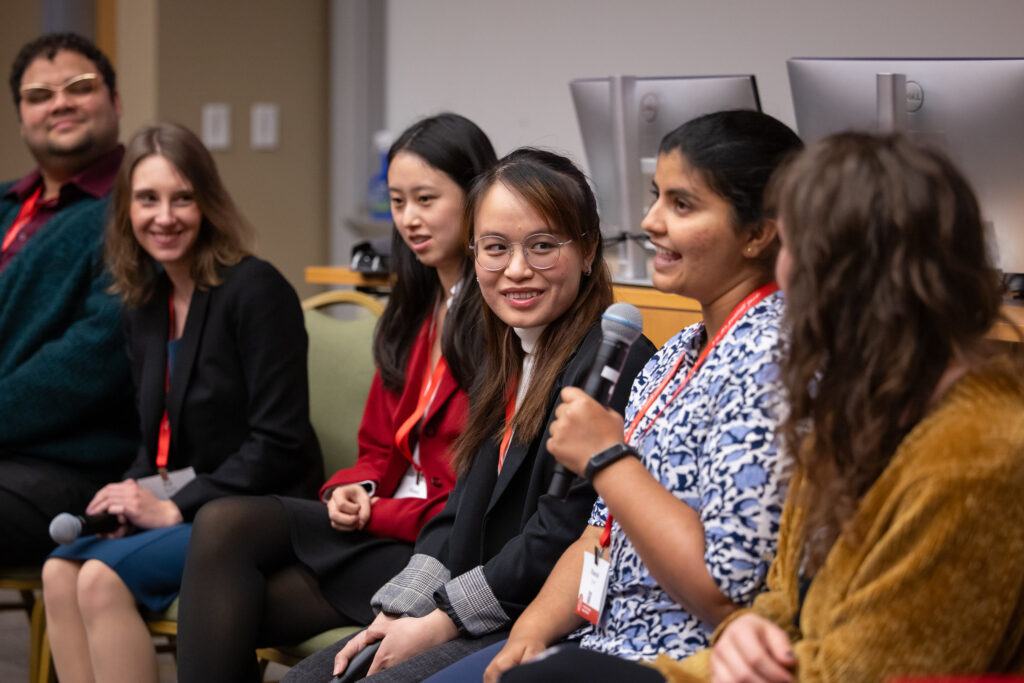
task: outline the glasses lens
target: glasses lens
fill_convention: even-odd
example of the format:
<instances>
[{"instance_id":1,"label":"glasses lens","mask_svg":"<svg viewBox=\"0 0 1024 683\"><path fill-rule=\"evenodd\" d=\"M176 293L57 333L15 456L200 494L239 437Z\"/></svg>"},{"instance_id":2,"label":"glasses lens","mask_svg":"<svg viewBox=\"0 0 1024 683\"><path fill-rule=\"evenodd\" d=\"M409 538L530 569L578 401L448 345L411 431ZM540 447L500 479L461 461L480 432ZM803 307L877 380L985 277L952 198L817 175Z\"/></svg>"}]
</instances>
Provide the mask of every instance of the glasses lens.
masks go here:
<instances>
[{"instance_id":1,"label":"glasses lens","mask_svg":"<svg viewBox=\"0 0 1024 683\"><path fill-rule=\"evenodd\" d=\"M85 96L94 93L99 85L97 76L92 75L88 75L80 77L66 84L64 89L67 94L74 96Z\"/></svg>"},{"instance_id":2,"label":"glasses lens","mask_svg":"<svg viewBox=\"0 0 1024 683\"><path fill-rule=\"evenodd\" d=\"M552 267L557 263L560 247L559 241L555 236L548 234L535 234L527 238L523 245L529 264L536 269L547 269Z\"/></svg>"},{"instance_id":3,"label":"glasses lens","mask_svg":"<svg viewBox=\"0 0 1024 683\"><path fill-rule=\"evenodd\" d=\"M54 94L53 90L42 87L32 87L21 90L22 99L29 104L41 104L51 99Z\"/></svg>"},{"instance_id":4,"label":"glasses lens","mask_svg":"<svg viewBox=\"0 0 1024 683\"><path fill-rule=\"evenodd\" d=\"M501 237L491 236L481 238L476 241L476 260L482 267L488 270L500 270L506 266L509 260L510 247L507 241Z\"/></svg>"}]
</instances>

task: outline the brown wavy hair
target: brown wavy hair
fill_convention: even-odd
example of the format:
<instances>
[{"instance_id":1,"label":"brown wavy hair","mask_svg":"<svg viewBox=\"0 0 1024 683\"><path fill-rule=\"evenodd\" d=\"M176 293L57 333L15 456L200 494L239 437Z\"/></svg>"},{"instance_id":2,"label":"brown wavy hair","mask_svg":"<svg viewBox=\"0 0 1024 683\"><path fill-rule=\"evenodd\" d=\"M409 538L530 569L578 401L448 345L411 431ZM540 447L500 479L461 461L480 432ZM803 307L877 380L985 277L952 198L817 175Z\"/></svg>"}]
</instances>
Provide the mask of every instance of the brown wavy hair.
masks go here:
<instances>
[{"instance_id":1,"label":"brown wavy hair","mask_svg":"<svg viewBox=\"0 0 1024 683\"><path fill-rule=\"evenodd\" d=\"M826 139L810 147L787 167L775 187L785 246L793 261L785 296L789 347L781 372L791 407L782 427L783 438L798 460L805 477L798 503L806 512L803 530L805 571L814 574L841 532L862 533L848 524L860 499L884 471L902 440L927 412L940 378L955 358L970 358L1000 314L1001 284L990 259L977 199L965 179L943 153L915 144L903 136L844 133Z\"/></svg>"},{"instance_id":2,"label":"brown wavy hair","mask_svg":"<svg viewBox=\"0 0 1024 683\"><path fill-rule=\"evenodd\" d=\"M171 123L161 123L140 129L128 143L125 155L114 184L105 240L105 260L113 281L108 291L121 296L126 306L137 307L147 303L153 294L160 271L158 265L141 247L133 234L130 216L132 193L131 181L135 167L145 158L156 155L166 158L191 185L202 219L198 235L194 245L191 275L197 289L207 289L221 284L218 268L236 264L250 252L252 228L239 211L222 183L212 156L195 134L185 127Z\"/></svg>"},{"instance_id":3,"label":"brown wavy hair","mask_svg":"<svg viewBox=\"0 0 1024 683\"><path fill-rule=\"evenodd\" d=\"M464 218L464 236L467 245L473 242L476 214L487 191L498 182L523 200L545 219L548 226L571 239L572 243L562 248L578 249L585 258L591 258L591 272L582 276L576 298L568 310L547 326L538 343L530 389L513 419L514 442L530 443L543 429L551 392L561 372L593 325L613 300L611 280L603 255L597 203L584 175L571 161L554 153L531 148L521 148L509 154L476 180L467 196ZM505 427L505 411L509 389L518 379L524 355L516 334L483 301L478 286L472 286L460 299L457 306L479 311L483 321L483 368L478 372L470 392L470 414L464 431L454 446L454 465L459 474L467 471L479 449L490 439L500 439Z\"/></svg>"}]
</instances>

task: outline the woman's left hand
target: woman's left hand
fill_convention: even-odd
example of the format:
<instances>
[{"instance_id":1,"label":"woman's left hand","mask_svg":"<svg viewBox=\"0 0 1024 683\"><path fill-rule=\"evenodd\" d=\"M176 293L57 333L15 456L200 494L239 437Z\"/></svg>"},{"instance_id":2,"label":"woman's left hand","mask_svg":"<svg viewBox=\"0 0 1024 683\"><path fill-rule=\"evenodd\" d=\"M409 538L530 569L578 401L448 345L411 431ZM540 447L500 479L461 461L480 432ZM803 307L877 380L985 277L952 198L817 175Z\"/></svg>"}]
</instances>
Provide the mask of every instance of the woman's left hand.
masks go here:
<instances>
[{"instance_id":1,"label":"woman's left hand","mask_svg":"<svg viewBox=\"0 0 1024 683\"><path fill-rule=\"evenodd\" d=\"M751 612L738 617L725 628L711 652L711 678L716 683L790 683L794 677L793 672L796 665L796 659L787 633L773 622Z\"/></svg>"},{"instance_id":2,"label":"woman's left hand","mask_svg":"<svg viewBox=\"0 0 1024 683\"><path fill-rule=\"evenodd\" d=\"M579 388L569 387L563 389L560 394L562 402L555 411L556 420L550 426L550 437L545 444L549 451L564 467L581 477L588 462L596 454L618 443L623 443L624 423L622 416L612 409L603 407Z\"/></svg>"},{"instance_id":3,"label":"woman's left hand","mask_svg":"<svg viewBox=\"0 0 1024 683\"><path fill-rule=\"evenodd\" d=\"M454 639L459 634L456 626L444 611L437 609L423 617L404 617L392 622L376 654L367 675L371 676L379 671L393 667L410 658L436 646Z\"/></svg>"},{"instance_id":4,"label":"woman's left hand","mask_svg":"<svg viewBox=\"0 0 1024 683\"><path fill-rule=\"evenodd\" d=\"M135 480L130 479L118 483L107 485L96 496L86 510L86 514L96 514L104 512L118 516L138 528L149 529L167 527L183 522L183 517L178 507L171 500L160 500L147 489L138 485Z\"/></svg>"}]
</instances>

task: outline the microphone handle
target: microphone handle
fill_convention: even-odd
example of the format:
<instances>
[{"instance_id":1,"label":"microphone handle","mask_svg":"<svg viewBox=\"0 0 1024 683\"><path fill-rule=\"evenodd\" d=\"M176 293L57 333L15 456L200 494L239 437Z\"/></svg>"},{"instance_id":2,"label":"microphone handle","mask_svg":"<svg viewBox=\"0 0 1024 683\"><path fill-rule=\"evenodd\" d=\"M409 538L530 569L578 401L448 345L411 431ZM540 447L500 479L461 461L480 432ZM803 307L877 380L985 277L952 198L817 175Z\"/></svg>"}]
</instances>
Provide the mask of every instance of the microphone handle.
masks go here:
<instances>
[{"instance_id":1,"label":"microphone handle","mask_svg":"<svg viewBox=\"0 0 1024 683\"><path fill-rule=\"evenodd\" d=\"M583 390L604 407L608 407L622 367L631 344L616 340L604 338L595 357L595 363L582 386ZM561 464L556 462L548 493L563 500L576 476ZM541 457L548 455L545 445Z\"/></svg>"},{"instance_id":2,"label":"microphone handle","mask_svg":"<svg viewBox=\"0 0 1024 683\"><path fill-rule=\"evenodd\" d=\"M120 525L117 516L106 512L95 515L82 515L78 518L82 521L82 535L108 533L116 531Z\"/></svg>"}]
</instances>

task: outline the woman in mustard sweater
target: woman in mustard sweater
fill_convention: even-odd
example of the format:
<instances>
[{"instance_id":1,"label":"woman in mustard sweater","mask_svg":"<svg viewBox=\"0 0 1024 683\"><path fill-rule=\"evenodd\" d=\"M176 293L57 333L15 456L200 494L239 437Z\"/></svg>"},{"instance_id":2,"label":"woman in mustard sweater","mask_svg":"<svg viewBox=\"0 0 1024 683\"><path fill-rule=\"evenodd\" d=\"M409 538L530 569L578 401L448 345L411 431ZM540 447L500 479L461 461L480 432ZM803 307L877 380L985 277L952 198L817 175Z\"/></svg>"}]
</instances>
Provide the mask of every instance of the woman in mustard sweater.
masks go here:
<instances>
[{"instance_id":1,"label":"woman in mustard sweater","mask_svg":"<svg viewBox=\"0 0 1024 683\"><path fill-rule=\"evenodd\" d=\"M844 134L825 139L799 157L777 183L782 244L776 275L785 291L790 344L782 375L792 408L783 426L785 441L799 462L782 519L778 553L767 578L768 588L750 608L733 613L716 630L713 647L678 663L663 656L654 665L669 681L870 682L902 677L1024 671L1024 423L1024 377L1019 364L985 347L984 335L999 318L1000 284L989 258L978 204L967 183L944 155L915 145L903 137ZM530 670L555 666L551 659L522 667L502 681L549 679Z\"/></svg>"}]
</instances>

